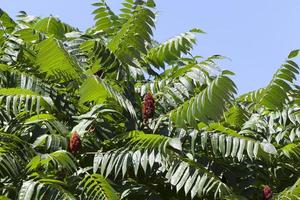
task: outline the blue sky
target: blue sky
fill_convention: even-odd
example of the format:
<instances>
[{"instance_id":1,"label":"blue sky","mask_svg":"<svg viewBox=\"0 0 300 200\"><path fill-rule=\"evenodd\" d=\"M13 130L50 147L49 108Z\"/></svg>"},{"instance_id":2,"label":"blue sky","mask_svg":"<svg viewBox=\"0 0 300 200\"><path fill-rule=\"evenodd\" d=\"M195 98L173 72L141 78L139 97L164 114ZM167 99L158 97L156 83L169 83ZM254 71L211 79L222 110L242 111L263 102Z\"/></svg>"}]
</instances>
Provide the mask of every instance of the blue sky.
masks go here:
<instances>
[{"instance_id":1,"label":"blue sky","mask_svg":"<svg viewBox=\"0 0 300 200\"><path fill-rule=\"evenodd\" d=\"M178 1L156 0L157 8L159 15L157 19L157 24L154 37L159 41L163 41L175 35L195 27L204 30L208 34L198 35L198 42L193 53L206 57L212 55L219 54L227 57L231 59L220 62L220 66L224 69L229 69L236 73L234 79L238 87L240 94L248 91L257 89L268 84L273 74L284 61L291 49L300 49L300 0L248 0L244 1L232 0L220 1L222 0L192 0ZM87 27L93 25L93 17L91 14L94 8L91 4L98 1L94 0L86 0L82 1L76 0L1 0L0 7L6 11L12 16L16 15L18 11L23 10L32 15L47 16L51 14L59 17L64 21L83 30ZM116 12L121 6L122 0L107 0L107 2Z\"/></svg>"}]
</instances>

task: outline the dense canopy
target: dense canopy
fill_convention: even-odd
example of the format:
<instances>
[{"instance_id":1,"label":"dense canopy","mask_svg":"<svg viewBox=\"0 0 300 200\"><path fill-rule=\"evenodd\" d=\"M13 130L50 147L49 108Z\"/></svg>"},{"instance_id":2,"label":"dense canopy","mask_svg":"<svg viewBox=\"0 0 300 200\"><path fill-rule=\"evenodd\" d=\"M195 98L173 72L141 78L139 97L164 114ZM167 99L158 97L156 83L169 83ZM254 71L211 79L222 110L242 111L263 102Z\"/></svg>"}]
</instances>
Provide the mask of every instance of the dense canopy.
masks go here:
<instances>
[{"instance_id":1,"label":"dense canopy","mask_svg":"<svg viewBox=\"0 0 300 200\"><path fill-rule=\"evenodd\" d=\"M7 13L0 9L0 193L0 199L149 199L251 199L297 199L300 195L300 88L295 82L300 67L292 60L298 55L299 49L291 52L266 87L238 96L235 84L231 79L234 74L217 66L216 60L224 58L220 54L205 58L190 53L196 42L196 34L203 34L202 30L194 28L162 43L155 41L152 37L155 25L155 3L151 0L124 0L120 14L115 14L103 0L94 4L95 25L85 31L81 31L52 16L44 18L30 16L21 11L14 21Z\"/></svg>"}]
</instances>

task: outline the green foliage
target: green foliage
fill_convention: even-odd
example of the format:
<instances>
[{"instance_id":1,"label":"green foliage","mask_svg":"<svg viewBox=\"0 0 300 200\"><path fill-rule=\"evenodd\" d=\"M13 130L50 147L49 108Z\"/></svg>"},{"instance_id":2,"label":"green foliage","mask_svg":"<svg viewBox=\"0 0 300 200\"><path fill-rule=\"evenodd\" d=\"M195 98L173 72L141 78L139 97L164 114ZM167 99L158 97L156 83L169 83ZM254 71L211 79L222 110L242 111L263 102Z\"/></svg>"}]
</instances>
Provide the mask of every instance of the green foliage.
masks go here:
<instances>
[{"instance_id":1,"label":"green foliage","mask_svg":"<svg viewBox=\"0 0 300 200\"><path fill-rule=\"evenodd\" d=\"M64 36L64 28L62 24L57 18L51 16L40 20L35 24L33 28L38 31L43 32L47 34L52 35L57 38L60 39L62 39Z\"/></svg>"},{"instance_id":2,"label":"green foliage","mask_svg":"<svg viewBox=\"0 0 300 200\"><path fill-rule=\"evenodd\" d=\"M54 134L48 135L49 134L44 134L37 138L33 144L33 147L36 148L42 148L46 151L48 151L52 152L57 150L64 149L66 150L68 146L67 139L64 137L58 134Z\"/></svg>"},{"instance_id":3,"label":"green foliage","mask_svg":"<svg viewBox=\"0 0 300 200\"><path fill-rule=\"evenodd\" d=\"M193 29L193 30L183 33L180 35L170 39L162 44L153 48L151 48L148 52L146 56L147 60L152 64L157 67L165 67L164 62L170 63L173 61L175 61L180 58L181 54L186 54L192 49L192 45L196 42L196 38L194 34L192 33L198 32L202 32L201 30L197 29Z\"/></svg>"},{"instance_id":4,"label":"green foliage","mask_svg":"<svg viewBox=\"0 0 300 200\"><path fill-rule=\"evenodd\" d=\"M196 33L205 33L199 29L194 29L161 43L156 42L152 37L155 26L155 4L153 0L124 0L120 14L116 14L109 8L108 1L101 0L94 4L95 25L86 31L80 31L52 16L44 18L32 17L21 11L16 22L0 9L0 193L0 199L261 199L263 185L269 185L275 199L294 199L299 196L300 152L300 108L300 89L296 80L299 68L293 59L299 54L299 50L293 50L267 86L237 97L235 84L230 78L234 73L218 68L216 60L224 58L218 54L205 58L190 54L196 41ZM155 114L145 122L142 118L143 97L148 92L152 93L155 104L152 109Z\"/></svg>"},{"instance_id":5,"label":"green foliage","mask_svg":"<svg viewBox=\"0 0 300 200\"><path fill-rule=\"evenodd\" d=\"M134 10L132 14L128 19L126 23L123 24L119 32L109 41L108 46L109 49L114 52L126 63L130 62L130 58L135 58L139 59L142 53L146 53L146 49L145 42L151 43L152 29L154 25L153 21L155 17L154 13L149 9L145 7L141 6L137 6Z\"/></svg>"},{"instance_id":6,"label":"green foliage","mask_svg":"<svg viewBox=\"0 0 300 200\"><path fill-rule=\"evenodd\" d=\"M299 68L297 64L291 60L287 60L287 62L274 74L273 78L269 84L266 88L260 100L263 105L270 109L274 110L279 109L279 110L283 108L284 103L288 100L288 95L292 88L290 85L291 84L295 81L296 78L296 74L300 73L299 72Z\"/></svg>"},{"instance_id":7,"label":"green foliage","mask_svg":"<svg viewBox=\"0 0 300 200\"><path fill-rule=\"evenodd\" d=\"M30 146L25 143L17 137L16 136L2 133L0 135L0 178L16 178L21 175L23 168L24 170L24 166L32 156L33 155L33 151L30 147Z\"/></svg>"},{"instance_id":8,"label":"green foliage","mask_svg":"<svg viewBox=\"0 0 300 200\"><path fill-rule=\"evenodd\" d=\"M85 80L85 81L80 88L79 93L80 94L80 98L79 103L81 103L81 104L86 102L93 101L97 104L101 104L104 102L108 95L107 90L106 92L105 88L96 78L92 77ZM93 90L90 89L93 88Z\"/></svg>"},{"instance_id":9,"label":"green foliage","mask_svg":"<svg viewBox=\"0 0 300 200\"><path fill-rule=\"evenodd\" d=\"M76 199L71 193L63 189L64 188L60 185L64 185L64 183L60 181L51 179L41 179L37 181L31 180L30 180L23 182L23 183L18 196L18 199L22 200L31 199L41 198L42 199L61 199L72 200Z\"/></svg>"},{"instance_id":10,"label":"green foliage","mask_svg":"<svg viewBox=\"0 0 300 200\"><path fill-rule=\"evenodd\" d=\"M76 168L76 165L72 158L71 154L63 150L59 150L53 152L49 154L44 154L36 156L29 162L26 168L28 173L38 170L38 168L42 167L46 172L51 170L54 169L60 169L60 170L64 169L69 173L75 172Z\"/></svg>"},{"instance_id":11,"label":"green foliage","mask_svg":"<svg viewBox=\"0 0 300 200\"><path fill-rule=\"evenodd\" d=\"M100 199L104 199L115 200L119 199L118 194L117 196L116 192L109 184L105 179L104 177L98 174L90 174L92 175L87 175L82 181L83 188L85 195L86 193L85 199L93 199L95 198Z\"/></svg>"},{"instance_id":12,"label":"green foliage","mask_svg":"<svg viewBox=\"0 0 300 200\"><path fill-rule=\"evenodd\" d=\"M109 71L112 69L121 68L122 63L117 57L117 56L110 51L103 42L102 42L98 40L87 40L80 45L81 51L85 52L88 55L89 63L92 67L91 69L94 73L100 69L101 69L105 71ZM99 69L99 66L96 65L101 65Z\"/></svg>"},{"instance_id":13,"label":"green foliage","mask_svg":"<svg viewBox=\"0 0 300 200\"><path fill-rule=\"evenodd\" d=\"M277 199L297 199L300 195L300 179L298 179L295 183L294 185L289 188L286 189L279 194L276 198Z\"/></svg>"},{"instance_id":14,"label":"green foliage","mask_svg":"<svg viewBox=\"0 0 300 200\"><path fill-rule=\"evenodd\" d=\"M55 80L59 80L64 82L72 80L79 80L81 75L81 70L77 62L73 60L73 59L65 50L60 42L52 38L50 38L43 41L37 45L37 50L38 52L36 58L36 62L38 69L41 73L46 73L48 77L54 78Z\"/></svg>"},{"instance_id":15,"label":"green foliage","mask_svg":"<svg viewBox=\"0 0 300 200\"><path fill-rule=\"evenodd\" d=\"M187 101L182 105L171 112L170 116L172 120L176 125L178 127L186 127L187 124L193 127L197 127L197 122L207 122L210 120L218 120L222 115L226 107L226 103L229 103L233 97L233 95L235 92L235 86L233 82L226 76L226 73L224 73L212 81L209 85L193 98L192 98Z\"/></svg>"},{"instance_id":16,"label":"green foliage","mask_svg":"<svg viewBox=\"0 0 300 200\"><path fill-rule=\"evenodd\" d=\"M214 198L221 198L231 194L230 188L220 180L212 174L206 169L202 167L198 166L192 162L180 162L173 165L168 169L168 173L166 175L167 180L171 185L175 187L177 192L184 189L185 194L190 194L192 200L196 194L198 197L202 197L206 195L211 192L214 193Z\"/></svg>"},{"instance_id":17,"label":"green foliage","mask_svg":"<svg viewBox=\"0 0 300 200\"><path fill-rule=\"evenodd\" d=\"M119 23L119 18L109 7L106 3L105 0L101 0L100 2L92 4L98 8L92 12L95 14L94 21L95 19L95 30L99 31L103 31L107 33L108 34L114 34L121 26L120 21Z\"/></svg>"},{"instance_id":18,"label":"green foliage","mask_svg":"<svg viewBox=\"0 0 300 200\"><path fill-rule=\"evenodd\" d=\"M6 33L11 33L14 29L16 27L16 23L10 18L8 14L1 9L0 10L0 17L1 27L0 29L2 34L8 32ZM4 36L2 35L1 35L2 37Z\"/></svg>"},{"instance_id":19,"label":"green foliage","mask_svg":"<svg viewBox=\"0 0 300 200\"><path fill-rule=\"evenodd\" d=\"M146 172L149 165L150 170L156 161L161 164L161 156L164 156L167 146L171 146L170 139L164 136L159 135L147 134L147 135L142 132L137 131L133 131L125 135L120 138L116 137L115 141L118 141L117 148L110 150L106 152L98 151L94 158L94 164L93 169L96 173L100 166L101 175L102 174L106 176L110 175L110 173L114 173L115 178L122 172L122 176L124 177L128 170L128 168L133 168L135 174L137 175L138 171L140 167ZM120 146L124 146L123 148L119 148Z\"/></svg>"},{"instance_id":20,"label":"green foliage","mask_svg":"<svg viewBox=\"0 0 300 200\"><path fill-rule=\"evenodd\" d=\"M2 88L4 89L0 89L0 103L4 106L5 106L7 113L10 114L11 109L15 116L16 115L21 111L30 112L35 112L39 115L42 106L47 109L51 111L51 106L53 106L53 102L49 98L40 96L29 90L17 88Z\"/></svg>"}]
</instances>

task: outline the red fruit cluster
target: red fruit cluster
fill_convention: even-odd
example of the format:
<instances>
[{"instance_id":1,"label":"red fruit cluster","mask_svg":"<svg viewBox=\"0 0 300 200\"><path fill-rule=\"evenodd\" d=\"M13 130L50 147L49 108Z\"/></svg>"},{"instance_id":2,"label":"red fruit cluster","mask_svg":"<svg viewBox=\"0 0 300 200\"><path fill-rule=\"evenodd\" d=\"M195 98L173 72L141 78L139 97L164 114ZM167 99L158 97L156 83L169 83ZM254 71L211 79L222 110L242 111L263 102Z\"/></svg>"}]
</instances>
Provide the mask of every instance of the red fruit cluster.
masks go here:
<instances>
[{"instance_id":1,"label":"red fruit cluster","mask_svg":"<svg viewBox=\"0 0 300 200\"><path fill-rule=\"evenodd\" d=\"M153 117L155 112L155 102L151 93L152 92L147 92L144 97L144 100L142 108L142 117L144 122L146 122L148 119Z\"/></svg>"},{"instance_id":2,"label":"red fruit cluster","mask_svg":"<svg viewBox=\"0 0 300 200\"><path fill-rule=\"evenodd\" d=\"M272 192L271 188L267 185L265 185L263 189L263 200L270 200L272 197Z\"/></svg>"},{"instance_id":3,"label":"red fruit cluster","mask_svg":"<svg viewBox=\"0 0 300 200\"><path fill-rule=\"evenodd\" d=\"M80 137L76 131L74 133L73 132L69 141L69 149L71 153L75 153L79 151L81 147L81 141Z\"/></svg>"}]
</instances>

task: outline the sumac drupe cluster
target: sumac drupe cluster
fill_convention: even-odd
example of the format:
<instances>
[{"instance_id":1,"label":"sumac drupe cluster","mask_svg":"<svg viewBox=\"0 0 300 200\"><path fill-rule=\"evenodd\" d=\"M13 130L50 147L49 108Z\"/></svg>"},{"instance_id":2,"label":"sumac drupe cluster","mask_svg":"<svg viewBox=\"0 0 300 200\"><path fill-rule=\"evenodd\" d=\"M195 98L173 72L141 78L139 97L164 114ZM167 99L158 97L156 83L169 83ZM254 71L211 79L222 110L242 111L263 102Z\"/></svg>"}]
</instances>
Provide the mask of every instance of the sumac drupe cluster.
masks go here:
<instances>
[{"instance_id":1,"label":"sumac drupe cluster","mask_svg":"<svg viewBox=\"0 0 300 200\"><path fill-rule=\"evenodd\" d=\"M81 140L79 134L77 132L73 132L69 141L69 151L74 154L75 153L79 151L81 147Z\"/></svg>"},{"instance_id":2,"label":"sumac drupe cluster","mask_svg":"<svg viewBox=\"0 0 300 200\"><path fill-rule=\"evenodd\" d=\"M263 200L270 200L272 197L272 192L271 188L267 185L265 185L263 189Z\"/></svg>"},{"instance_id":3,"label":"sumac drupe cluster","mask_svg":"<svg viewBox=\"0 0 300 200\"><path fill-rule=\"evenodd\" d=\"M147 92L144 97L144 99L142 107L142 117L144 122L146 122L148 119L153 117L155 112L155 102L153 97L151 93L152 92Z\"/></svg>"}]
</instances>

